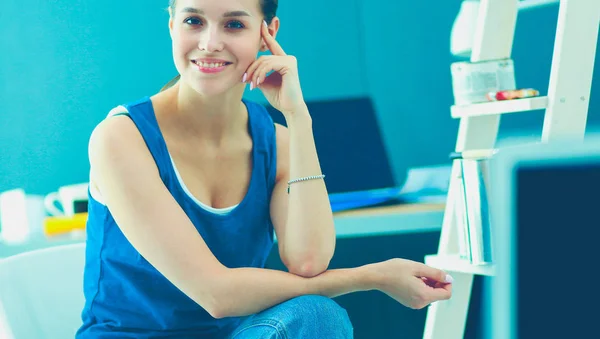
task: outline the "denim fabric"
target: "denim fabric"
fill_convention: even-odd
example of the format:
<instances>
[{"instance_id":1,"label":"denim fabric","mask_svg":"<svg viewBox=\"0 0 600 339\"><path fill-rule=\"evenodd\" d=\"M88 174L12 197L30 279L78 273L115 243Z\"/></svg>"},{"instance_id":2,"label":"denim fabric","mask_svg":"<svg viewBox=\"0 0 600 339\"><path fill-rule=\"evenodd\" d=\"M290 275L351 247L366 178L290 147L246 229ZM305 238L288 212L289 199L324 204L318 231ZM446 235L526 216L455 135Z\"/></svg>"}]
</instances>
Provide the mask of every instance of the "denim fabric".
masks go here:
<instances>
[{"instance_id":1,"label":"denim fabric","mask_svg":"<svg viewBox=\"0 0 600 339\"><path fill-rule=\"evenodd\" d=\"M229 338L234 339L317 339L344 339L353 338L353 329L347 312L334 301L326 297L310 295L295 298L272 307L257 314L247 317Z\"/></svg>"}]
</instances>

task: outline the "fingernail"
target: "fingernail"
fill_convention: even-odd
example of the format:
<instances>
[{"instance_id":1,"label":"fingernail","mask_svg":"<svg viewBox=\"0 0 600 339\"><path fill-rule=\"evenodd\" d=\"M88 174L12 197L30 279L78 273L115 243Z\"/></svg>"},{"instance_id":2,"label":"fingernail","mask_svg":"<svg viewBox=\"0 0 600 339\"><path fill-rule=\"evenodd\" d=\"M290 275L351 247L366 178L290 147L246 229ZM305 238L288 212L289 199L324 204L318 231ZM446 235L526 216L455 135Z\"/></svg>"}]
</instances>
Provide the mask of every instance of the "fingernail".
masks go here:
<instances>
[{"instance_id":1,"label":"fingernail","mask_svg":"<svg viewBox=\"0 0 600 339\"><path fill-rule=\"evenodd\" d=\"M254 86L253 82L251 82L250 85L250 90L252 91Z\"/></svg>"},{"instance_id":2,"label":"fingernail","mask_svg":"<svg viewBox=\"0 0 600 339\"><path fill-rule=\"evenodd\" d=\"M266 20L263 20L263 22L264 26L268 28L268 24L267 24Z\"/></svg>"},{"instance_id":3,"label":"fingernail","mask_svg":"<svg viewBox=\"0 0 600 339\"><path fill-rule=\"evenodd\" d=\"M260 78L257 78L256 85L258 87L260 83Z\"/></svg>"},{"instance_id":4,"label":"fingernail","mask_svg":"<svg viewBox=\"0 0 600 339\"><path fill-rule=\"evenodd\" d=\"M446 283L452 283L454 279L453 278L451 275L447 274L445 278Z\"/></svg>"},{"instance_id":5,"label":"fingernail","mask_svg":"<svg viewBox=\"0 0 600 339\"><path fill-rule=\"evenodd\" d=\"M242 82L245 83L247 79L247 73L244 73Z\"/></svg>"}]
</instances>

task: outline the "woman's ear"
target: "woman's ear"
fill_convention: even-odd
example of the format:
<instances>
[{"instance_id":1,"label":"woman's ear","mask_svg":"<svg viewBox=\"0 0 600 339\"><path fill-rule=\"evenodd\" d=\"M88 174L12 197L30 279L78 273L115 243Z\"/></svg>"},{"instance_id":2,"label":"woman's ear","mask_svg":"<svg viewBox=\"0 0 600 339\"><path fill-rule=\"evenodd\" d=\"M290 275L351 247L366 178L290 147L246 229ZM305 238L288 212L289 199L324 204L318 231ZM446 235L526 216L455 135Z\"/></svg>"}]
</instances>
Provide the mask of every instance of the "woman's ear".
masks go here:
<instances>
[{"instance_id":1,"label":"woman's ear","mask_svg":"<svg viewBox=\"0 0 600 339\"><path fill-rule=\"evenodd\" d=\"M172 40L173 36L173 27L174 23L172 9L170 6L168 10L169 12L169 20L168 24L169 28L169 33L171 37Z\"/></svg>"},{"instance_id":2,"label":"woman's ear","mask_svg":"<svg viewBox=\"0 0 600 339\"><path fill-rule=\"evenodd\" d=\"M268 26L269 32L276 40L276 37L280 27L280 21L278 17L274 17L269 25ZM265 39L261 39L261 46L260 51L263 52L267 51L268 49L264 40Z\"/></svg>"}]
</instances>

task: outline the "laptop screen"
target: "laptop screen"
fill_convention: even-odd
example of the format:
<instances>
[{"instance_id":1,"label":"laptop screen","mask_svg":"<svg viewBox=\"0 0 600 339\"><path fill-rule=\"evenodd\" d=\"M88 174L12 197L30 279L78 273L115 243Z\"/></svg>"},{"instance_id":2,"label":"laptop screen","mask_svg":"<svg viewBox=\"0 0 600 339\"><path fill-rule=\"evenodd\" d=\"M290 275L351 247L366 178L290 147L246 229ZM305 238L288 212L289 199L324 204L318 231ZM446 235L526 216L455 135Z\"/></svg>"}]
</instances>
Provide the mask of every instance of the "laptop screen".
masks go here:
<instances>
[{"instance_id":1,"label":"laptop screen","mask_svg":"<svg viewBox=\"0 0 600 339\"><path fill-rule=\"evenodd\" d=\"M515 259L516 267L512 267L512 274L516 273L514 291L516 306L511 308L515 313L517 338L589 338L598 336L598 318L600 314L600 290L597 278L600 274L600 163L539 165L533 166L517 165L515 194L516 224L514 231L516 245Z\"/></svg>"},{"instance_id":2,"label":"laptop screen","mask_svg":"<svg viewBox=\"0 0 600 339\"><path fill-rule=\"evenodd\" d=\"M366 98L350 98L346 99L307 103L312 119L314 137L321 168L326 177L325 181L329 194L383 188L394 187L395 183L375 112L370 99ZM275 122L286 126L285 120L281 114L271 106L266 107Z\"/></svg>"}]
</instances>

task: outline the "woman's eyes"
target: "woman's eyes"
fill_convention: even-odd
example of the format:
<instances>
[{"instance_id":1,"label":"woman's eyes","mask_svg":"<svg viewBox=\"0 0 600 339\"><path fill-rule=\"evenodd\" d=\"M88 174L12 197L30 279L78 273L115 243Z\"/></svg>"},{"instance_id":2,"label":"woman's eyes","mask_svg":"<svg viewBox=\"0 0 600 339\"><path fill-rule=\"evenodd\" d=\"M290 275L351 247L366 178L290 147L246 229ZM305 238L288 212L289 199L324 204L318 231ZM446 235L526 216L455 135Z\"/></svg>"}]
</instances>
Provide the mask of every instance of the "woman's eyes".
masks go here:
<instances>
[{"instance_id":1,"label":"woman's eyes","mask_svg":"<svg viewBox=\"0 0 600 339\"><path fill-rule=\"evenodd\" d=\"M235 29L242 29L246 27L239 21L234 20L227 23L226 27L228 28Z\"/></svg>"},{"instance_id":2,"label":"woman's eyes","mask_svg":"<svg viewBox=\"0 0 600 339\"><path fill-rule=\"evenodd\" d=\"M228 22L225 26L227 29L238 30L245 28L244 24L239 21L235 20L233 20ZM185 19L184 23L193 26L203 25L203 21L199 18L195 17L191 17L186 19Z\"/></svg>"},{"instance_id":3,"label":"woman's eyes","mask_svg":"<svg viewBox=\"0 0 600 339\"><path fill-rule=\"evenodd\" d=\"M191 25L198 25L202 23L202 22L199 18L191 17L184 20L184 23Z\"/></svg>"}]
</instances>

